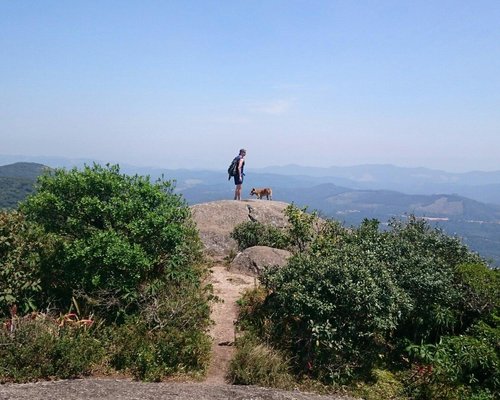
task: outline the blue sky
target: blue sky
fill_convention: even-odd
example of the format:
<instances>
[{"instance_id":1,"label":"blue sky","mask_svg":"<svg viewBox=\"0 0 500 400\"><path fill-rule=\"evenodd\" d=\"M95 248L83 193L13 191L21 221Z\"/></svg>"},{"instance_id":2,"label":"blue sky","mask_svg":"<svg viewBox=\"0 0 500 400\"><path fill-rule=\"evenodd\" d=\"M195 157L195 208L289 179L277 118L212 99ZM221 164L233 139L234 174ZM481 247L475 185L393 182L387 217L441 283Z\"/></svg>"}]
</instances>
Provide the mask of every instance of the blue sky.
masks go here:
<instances>
[{"instance_id":1,"label":"blue sky","mask_svg":"<svg viewBox=\"0 0 500 400\"><path fill-rule=\"evenodd\" d=\"M500 170L500 1L376 1L272 1L43 1L0 1L0 154L84 158L147 166L224 169L241 146L247 148L247 167L294 164L315 166L350 165L376 163L436 168L449 171Z\"/></svg>"}]
</instances>

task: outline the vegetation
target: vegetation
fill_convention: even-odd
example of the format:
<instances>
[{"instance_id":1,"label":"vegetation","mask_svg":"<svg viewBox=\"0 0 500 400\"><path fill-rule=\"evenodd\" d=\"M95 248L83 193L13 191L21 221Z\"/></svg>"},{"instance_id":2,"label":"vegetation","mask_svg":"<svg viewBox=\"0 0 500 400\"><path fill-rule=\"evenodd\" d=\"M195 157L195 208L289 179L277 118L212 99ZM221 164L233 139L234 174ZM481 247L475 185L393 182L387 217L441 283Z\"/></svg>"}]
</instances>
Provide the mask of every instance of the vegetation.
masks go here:
<instances>
[{"instance_id":1,"label":"vegetation","mask_svg":"<svg viewBox=\"0 0 500 400\"><path fill-rule=\"evenodd\" d=\"M59 346L77 348L88 339L96 343L89 347L88 363L129 371L139 379L156 380L175 373L202 373L207 366L210 346L206 332L209 322L211 287L201 284L207 272L202 266L201 245L187 205L173 190L172 183L160 180L152 184L148 177L121 175L118 166L102 166L95 164L80 170L56 170L39 178L36 192L21 205L18 211L0 213L0 313L9 329L0 336L1 379L21 381L54 376L62 377L85 374L89 369L89 364L70 368L64 365L58 370L53 364L63 359L49 354L60 354ZM26 312L38 317L44 309L49 320L57 320L67 315L101 328L84 331L72 330L70 335L58 325L32 323ZM13 350L27 342L45 349L48 359L32 360L32 365L45 365L28 371L24 366L31 362L17 366ZM102 347L110 350L105 357Z\"/></svg>"},{"instance_id":2,"label":"vegetation","mask_svg":"<svg viewBox=\"0 0 500 400\"><path fill-rule=\"evenodd\" d=\"M48 167L41 164L20 162L0 167L0 209L13 209L17 208L18 204L34 191L34 185L38 176L49 170Z\"/></svg>"},{"instance_id":3,"label":"vegetation","mask_svg":"<svg viewBox=\"0 0 500 400\"><path fill-rule=\"evenodd\" d=\"M34 191L35 180L28 178L23 178L1 177L0 175L0 209L13 209L17 208L18 204Z\"/></svg>"},{"instance_id":4,"label":"vegetation","mask_svg":"<svg viewBox=\"0 0 500 400\"><path fill-rule=\"evenodd\" d=\"M289 370L289 363L280 352L262 343L250 334L238 339L238 351L235 356L231 361L228 377L229 381L235 384L269 386L285 389L289 389L293 384L294 380L292 375Z\"/></svg>"},{"instance_id":5,"label":"vegetation","mask_svg":"<svg viewBox=\"0 0 500 400\"><path fill-rule=\"evenodd\" d=\"M500 275L460 242L412 215L406 221L392 220L383 231L376 220L365 220L358 228L346 228L334 220L318 220L317 215L291 205L285 211L289 224L283 230L253 222L242 224L232 233L241 248L260 244L287 249L294 253L285 267L268 269L261 278L262 285L241 297L238 327L245 333L237 341L238 350L228 376L232 382L289 388L297 384L325 388L345 387L368 399L491 399L500 392ZM54 170L39 178L36 189L16 210L0 213L0 381L24 382L40 379L79 377L97 371L125 371L138 379L155 381L174 374L203 374L209 363L210 340L206 334L209 323L211 288L202 283L208 272L203 266L200 242L186 202L174 192L172 183L160 180L152 184L148 177L122 175L117 166L92 165L80 170Z\"/></svg>"},{"instance_id":6,"label":"vegetation","mask_svg":"<svg viewBox=\"0 0 500 400\"><path fill-rule=\"evenodd\" d=\"M97 338L89 320L79 321L66 316L59 318L53 318L42 313L33 314L28 318L18 318L14 316L8 323L8 329L0 329L0 342L2 346L0 350L0 382L12 381L17 382L35 381L40 379L61 378L72 378L90 374L95 364L102 360L105 354L104 343Z\"/></svg>"},{"instance_id":7,"label":"vegetation","mask_svg":"<svg viewBox=\"0 0 500 400\"><path fill-rule=\"evenodd\" d=\"M283 355L298 380L308 377L329 385L348 385L365 394L390 387L397 399L418 399L493 398L500 388L499 369L500 332L498 324L499 290L499 271L488 269L477 255L470 252L459 240L431 227L423 220L411 216L406 222L391 220L387 230L381 231L377 220L365 220L358 228L346 229L330 219L320 223L292 205L286 210L291 225L284 233L294 245L295 253L284 268L267 270L261 279L263 287L244 296L240 303L240 326L267 346Z\"/></svg>"},{"instance_id":8,"label":"vegetation","mask_svg":"<svg viewBox=\"0 0 500 400\"><path fill-rule=\"evenodd\" d=\"M239 250L243 250L249 247L256 246L266 246L278 248L284 248L288 246L289 240L287 236L280 229L273 226L264 224L257 221L248 221L236 226L231 235L238 243Z\"/></svg>"}]
</instances>

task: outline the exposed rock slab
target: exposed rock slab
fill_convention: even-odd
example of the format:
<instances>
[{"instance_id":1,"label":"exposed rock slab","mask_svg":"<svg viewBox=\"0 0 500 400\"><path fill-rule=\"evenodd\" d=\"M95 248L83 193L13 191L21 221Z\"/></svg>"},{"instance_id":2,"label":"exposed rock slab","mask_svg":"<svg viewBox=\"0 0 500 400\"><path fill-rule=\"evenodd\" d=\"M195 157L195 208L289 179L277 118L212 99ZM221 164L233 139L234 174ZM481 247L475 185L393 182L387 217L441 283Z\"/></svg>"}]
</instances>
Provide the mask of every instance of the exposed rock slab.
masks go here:
<instances>
[{"instance_id":1,"label":"exposed rock slab","mask_svg":"<svg viewBox=\"0 0 500 400\"><path fill-rule=\"evenodd\" d=\"M347 400L353 398L345 396L337 395L324 396L294 391L287 391L251 386L213 385L201 383L152 383L138 382L122 379L77 379L71 380L32 383L24 384L10 384L0 385L0 400L45 400L49 399L60 400L176 400Z\"/></svg>"},{"instance_id":2,"label":"exposed rock slab","mask_svg":"<svg viewBox=\"0 0 500 400\"><path fill-rule=\"evenodd\" d=\"M253 276L259 276L264 268L267 266L277 266L281 267L285 265L288 259L291 255L290 251L263 246L254 246L244 250L244 251L240 253L239 252L230 265L230 271L238 271L246 275Z\"/></svg>"},{"instance_id":3,"label":"exposed rock slab","mask_svg":"<svg viewBox=\"0 0 500 400\"><path fill-rule=\"evenodd\" d=\"M285 202L257 200L245 200L241 201L229 200L221 200L191 206L193 218L198 228L200 237L204 245L207 254L213 256L225 256L237 251L237 245L235 240L230 237L231 233L238 224L248 221L256 221L278 227L285 227L288 222L282 211L289 205Z\"/></svg>"}]
</instances>

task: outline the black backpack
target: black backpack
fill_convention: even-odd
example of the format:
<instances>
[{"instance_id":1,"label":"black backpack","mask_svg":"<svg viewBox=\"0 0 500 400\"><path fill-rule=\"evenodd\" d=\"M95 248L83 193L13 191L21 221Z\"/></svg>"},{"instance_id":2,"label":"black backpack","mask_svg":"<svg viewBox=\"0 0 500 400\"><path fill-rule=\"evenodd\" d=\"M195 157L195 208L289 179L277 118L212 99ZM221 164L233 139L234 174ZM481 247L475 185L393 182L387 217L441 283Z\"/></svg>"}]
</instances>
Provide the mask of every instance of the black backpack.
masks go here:
<instances>
[{"instance_id":1,"label":"black backpack","mask_svg":"<svg viewBox=\"0 0 500 400\"><path fill-rule=\"evenodd\" d=\"M239 156L236 156L231 163L228 168L228 176L229 174L228 180L232 179L231 178L231 177L236 176L238 169Z\"/></svg>"}]
</instances>

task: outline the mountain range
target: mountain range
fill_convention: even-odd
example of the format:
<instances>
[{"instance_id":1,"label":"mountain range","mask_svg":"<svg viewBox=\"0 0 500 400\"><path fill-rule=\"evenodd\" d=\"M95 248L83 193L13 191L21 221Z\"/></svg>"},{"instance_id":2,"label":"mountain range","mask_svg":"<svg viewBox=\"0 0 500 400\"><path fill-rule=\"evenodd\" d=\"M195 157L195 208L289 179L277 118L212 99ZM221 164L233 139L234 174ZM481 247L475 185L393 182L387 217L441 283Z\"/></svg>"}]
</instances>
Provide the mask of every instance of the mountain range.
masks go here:
<instances>
[{"instance_id":1,"label":"mountain range","mask_svg":"<svg viewBox=\"0 0 500 400\"><path fill-rule=\"evenodd\" d=\"M393 190L411 194L455 193L482 202L500 204L500 171L474 171L462 173L453 173L425 168L406 168L389 165L370 165L366 164L348 167L332 167L326 168L306 167L295 165L268 167L254 170L255 172L264 173L270 172L282 175L307 176L315 178L323 182L331 182L354 189Z\"/></svg>"},{"instance_id":2,"label":"mountain range","mask_svg":"<svg viewBox=\"0 0 500 400\"><path fill-rule=\"evenodd\" d=\"M244 185L244 198L249 198L251 187L273 187L273 199L319 211L321 215L339 220L346 225L356 225L366 218L375 218L385 225L390 218L406 218L410 213L425 218L431 223L451 234L460 236L469 247L492 261L493 265L500 266L500 171L488 172L477 171L457 174L423 168L404 168L387 165L366 165L350 167L313 168L290 165L283 167L272 167L247 170ZM122 173L148 175L154 180L160 177L176 181L176 191L182 195L190 205L216 200L231 199L235 186L224 171L149 168L121 165ZM34 179L47 167L30 162L0 166L0 207L12 208L31 191ZM83 162L62 159L49 167L83 166Z\"/></svg>"}]
</instances>

